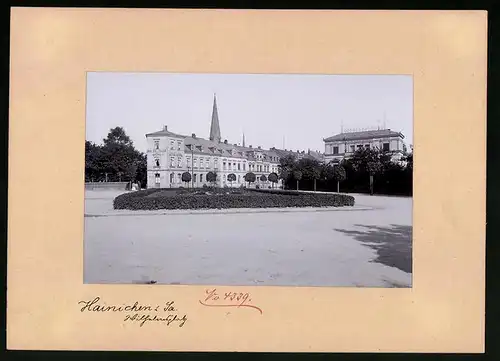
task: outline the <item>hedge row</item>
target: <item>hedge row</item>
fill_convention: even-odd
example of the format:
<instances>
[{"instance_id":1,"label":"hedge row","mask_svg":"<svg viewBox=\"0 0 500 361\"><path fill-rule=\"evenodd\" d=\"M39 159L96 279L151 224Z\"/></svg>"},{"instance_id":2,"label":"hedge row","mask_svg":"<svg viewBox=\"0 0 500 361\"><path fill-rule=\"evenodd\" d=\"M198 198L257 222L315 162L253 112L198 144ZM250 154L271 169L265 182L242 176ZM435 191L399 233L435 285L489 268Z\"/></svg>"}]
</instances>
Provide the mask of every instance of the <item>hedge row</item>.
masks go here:
<instances>
[{"instance_id":1,"label":"hedge row","mask_svg":"<svg viewBox=\"0 0 500 361\"><path fill-rule=\"evenodd\" d=\"M299 195L303 195L306 193L293 190L273 189L263 189L253 188L249 188L248 191L258 193L276 194L285 195L290 195L295 196Z\"/></svg>"},{"instance_id":2,"label":"hedge row","mask_svg":"<svg viewBox=\"0 0 500 361\"><path fill-rule=\"evenodd\" d=\"M171 196L146 197L145 191L139 191L131 193L127 193L120 195L114 199L114 209L143 210L176 209L219 209L242 208L276 208L299 207L329 207L354 206L354 197L348 195L330 194L275 194L267 192L249 192L241 194L219 194L215 195L197 194L186 194Z\"/></svg>"}]
</instances>

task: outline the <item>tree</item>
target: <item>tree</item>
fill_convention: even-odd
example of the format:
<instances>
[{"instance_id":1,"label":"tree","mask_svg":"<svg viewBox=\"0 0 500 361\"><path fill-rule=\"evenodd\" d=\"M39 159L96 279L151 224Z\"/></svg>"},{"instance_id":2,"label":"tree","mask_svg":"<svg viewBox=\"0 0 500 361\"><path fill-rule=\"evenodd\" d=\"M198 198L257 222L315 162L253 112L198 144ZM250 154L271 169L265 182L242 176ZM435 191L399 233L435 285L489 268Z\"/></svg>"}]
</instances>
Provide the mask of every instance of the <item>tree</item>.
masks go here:
<instances>
[{"instance_id":1,"label":"tree","mask_svg":"<svg viewBox=\"0 0 500 361\"><path fill-rule=\"evenodd\" d=\"M260 180L262 182L266 182L267 181L267 177L265 175L261 175Z\"/></svg>"},{"instance_id":2,"label":"tree","mask_svg":"<svg viewBox=\"0 0 500 361\"><path fill-rule=\"evenodd\" d=\"M299 189L299 182L302 178L302 172L300 170L296 170L293 172L293 176L297 183L297 192Z\"/></svg>"},{"instance_id":3,"label":"tree","mask_svg":"<svg viewBox=\"0 0 500 361\"><path fill-rule=\"evenodd\" d=\"M213 171L211 171L206 174L206 180L212 184L212 187L216 187L215 186L217 179L217 173Z\"/></svg>"},{"instance_id":4,"label":"tree","mask_svg":"<svg viewBox=\"0 0 500 361\"><path fill-rule=\"evenodd\" d=\"M333 177L337 182L337 190L338 194L340 192L339 187L340 182L344 181L346 178L346 172L345 168L341 165L338 165L334 167L334 173Z\"/></svg>"},{"instance_id":5,"label":"tree","mask_svg":"<svg viewBox=\"0 0 500 361\"><path fill-rule=\"evenodd\" d=\"M118 144L128 146L133 146L133 143L128 135L126 135L125 130L121 127L117 126L117 127L110 129L109 134L108 132L107 138L103 139L103 142L105 146L111 143L114 144Z\"/></svg>"},{"instance_id":6,"label":"tree","mask_svg":"<svg viewBox=\"0 0 500 361\"><path fill-rule=\"evenodd\" d=\"M236 181L236 175L233 173L232 173L227 176L227 180L231 183L231 188L232 186L232 182L235 181Z\"/></svg>"},{"instance_id":7,"label":"tree","mask_svg":"<svg viewBox=\"0 0 500 361\"><path fill-rule=\"evenodd\" d=\"M272 185L274 189L274 184L278 182L278 176L275 172L269 174L268 179L272 184Z\"/></svg>"},{"instance_id":8,"label":"tree","mask_svg":"<svg viewBox=\"0 0 500 361\"><path fill-rule=\"evenodd\" d=\"M316 182L321 176L321 165L319 161L315 159L307 158L301 158L296 164L294 168L302 172L302 176L306 179L313 180L313 190L316 191Z\"/></svg>"},{"instance_id":9,"label":"tree","mask_svg":"<svg viewBox=\"0 0 500 361\"><path fill-rule=\"evenodd\" d=\"M328 182L334 179L335 177L335 165L334 165L331 163L326 163L325 165L324 163L321 169L321 178Z\"/></svg>"},{"instance_id":10,"label":"tree","mask_svg":"<svg viewBox=\"0 0 500 361\"><path fill-rule=\"evenodd\" d=\"M250 186L250 184L256 181L256 176L253 172L249 172L244 176L244 180L249 183L249 188Z\"/></svg>"},{"instance_id":11,"label":"tree","mask_svg":"<svg viewBox=\"0 0 500 361\"><path fill-rule=\"evenodd\" d=\"M138 183L140 188L145 187L146 187L147 183L147 158L146 154L142 153L138 153L137 164L136 179Z\"/></svg>"},{"instance_id":12,"label":"tree","mask_svg":"<svg viewBox=\"0 0 500 361\"><path fill-rule=\"evenodd\" d=\"M282 182L284 188L290 178L291 171L284 169L280 169L279 171L280 175L279 178L282 179Z\"/></svg>"},{"instance_id":13,"label":"tree","mask_svg":"<svg viewBox=\"0 0 500 361\"><path fill-rule=\"evenodd\" d=\"M103 158L102 155L101 147L89 141L85 141L85 181L88 182L98 181L101 180L101 174L104 170Z\"/></svg>"},{"instance_id":14,"label":"tree","mask_svg":"<svg viewBox=\"0 0 500 361\"><path fill-rule=\"evenodd\" d=\"M188 172L184 172L181 177L182 181L186 183L187 185L188 188L189 186L189 182L190 182L192 178L190 173Z\"/></svg>"},{"instance_id":15,"label":"tree","mask_svg":"<svg viewBox=\"0 0 500 361\"><path fill-rule=\"evenodd\" d=\"M357 172L363 172L369 175L370 185L370 195L374 193L373 185L374 175L383 173L386 167L390 166L391 161L391 157L389 153L382 151L374 149L358 149L353 155L353 157L348 161L352 167L353 170Z\"/></svg>"},{"instance_id":16,"label":"tree","mask_svg":"<svg viewBox=\"0 0 500 361\"><path fill-rule=\"evenodd\" d=\"M280 164L278 167L279 172L279 176L283 181L283 185L287 184L291 177L293 170L296 166L296 158L292 155L288 155L279 159Z\"/></svg>"},{"instance_id":17,"label":"tree","mask_svg":"<svg viewBox=\"0 0 500 361\"><path fill-rule=\"evenodd\" d=\"M143 183L147 183L147 168L146 155L140 152L135 149L132 142L121 127L115 127L109 131L108 135L103 141L103 145L97 145L89 141L85 142L85 153L86 157L85 176L86 181L98 180L113 181L136 181Z\"/></svg>"}]
</instances>

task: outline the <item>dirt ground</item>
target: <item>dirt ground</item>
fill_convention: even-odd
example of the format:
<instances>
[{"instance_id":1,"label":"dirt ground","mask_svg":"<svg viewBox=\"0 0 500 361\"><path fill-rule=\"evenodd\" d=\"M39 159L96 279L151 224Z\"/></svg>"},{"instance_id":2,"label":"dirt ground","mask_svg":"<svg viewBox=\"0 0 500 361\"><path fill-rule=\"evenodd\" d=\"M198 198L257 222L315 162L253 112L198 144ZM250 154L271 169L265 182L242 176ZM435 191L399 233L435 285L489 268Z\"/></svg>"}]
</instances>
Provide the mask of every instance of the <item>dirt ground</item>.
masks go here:
<instances>
[{"instance_id":1,"label":"dirt ground","mask_svg":"<svg viewBox=\"0 0 500 361\"><path fill-rule=\"evenodd\" d=\"M121 191L86 191L85 212L84 283L144 283L155 280L158 284L266 285L305 286L411 287L412 275L412 198L406 198L356 195L356 206L352 208L321 209L219 210L195 211L113 211L112 200Z\"/></svg>"}]
</instances>

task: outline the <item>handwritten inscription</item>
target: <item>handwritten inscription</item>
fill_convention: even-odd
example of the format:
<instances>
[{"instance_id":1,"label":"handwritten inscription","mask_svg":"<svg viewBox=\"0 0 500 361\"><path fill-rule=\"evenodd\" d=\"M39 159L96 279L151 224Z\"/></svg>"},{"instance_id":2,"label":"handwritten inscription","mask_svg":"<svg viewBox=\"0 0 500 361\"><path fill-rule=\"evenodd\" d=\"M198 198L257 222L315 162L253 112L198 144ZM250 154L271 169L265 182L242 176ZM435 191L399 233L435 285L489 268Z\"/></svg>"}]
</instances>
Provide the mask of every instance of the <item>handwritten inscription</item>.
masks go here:
<instances>
[{"instance_id":1,"label":"handwritten inscription","mask_svg":"<svg viewBox=\"0 0 500 361\"><path fill-rule=\"evenodd\" d=\"M199 300L199 303L205 306L212 307L232 307L243 308L241 307L251 308L256 310L263 314L262 309L254 304L251 304L252 300L249 293L237 292L220 292L216 288L212 289L206 289L204 298Z\"/></svg>"},{"instance_id":2,"label":"handwritten inscription","mask_svg":"<svg viewBox=\"0 0 500 361\"><path fill-rule=\"evenodd\" d=\"M109 305L101 301L100 297L95 297L94 299L85 301L84 300L77 302L81 306L80 311L82 312L113 313L120 313L125 314L123 321L126 322L137 322L141 328L146 322L154 322L163 323L168 326L172 324L178 325L178 327L182 327L188 319L186 314L180 315L173 301L169 301L162 304L157 304L153 305L149 304L140 304L137 300L134 304Z\"/></svg>"}]
</instances>

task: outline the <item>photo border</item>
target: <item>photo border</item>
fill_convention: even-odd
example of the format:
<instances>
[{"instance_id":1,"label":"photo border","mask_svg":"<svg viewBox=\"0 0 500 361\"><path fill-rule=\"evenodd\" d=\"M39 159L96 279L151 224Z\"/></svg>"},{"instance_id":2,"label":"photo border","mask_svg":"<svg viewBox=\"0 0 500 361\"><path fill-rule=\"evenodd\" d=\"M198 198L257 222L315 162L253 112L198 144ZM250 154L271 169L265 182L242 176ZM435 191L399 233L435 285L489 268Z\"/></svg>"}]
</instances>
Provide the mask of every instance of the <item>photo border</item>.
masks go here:
<instances>
[{"instance_id":1,"label":"photo border","mask_svg":"<svg viewBox=\"0 0 500 361\"><path fill-rule=\"evenodd\" d=\"M205 10L81 9L13 8L11 26L11 80L9 169L8 276L7 346L11 349L53 349L238 351L461 352L482 352L484 348L484 262L486 111L486 12L463 12L300 12ZM163 72L175 67L190 71L200 67L206 72L223 69L249 73L241 68L264 68L273 73L280 67L289 72L371 73L388 69L398 75L405 68L413 69L416 101L414 109L415 171L414 204L414 279L412 291L388 289L279 289L246 287L259 299L268 316L256 322L254 315L239 313L232 319L195 305L202 289L197 286L110 286L74 284L83 269L75 257L81 257L83 228L83 158L85 97L82 93L80 72L91 67L130 71L155 68ZM166 289L194 320L182 333L156 326L147 331L121 325L120 319L108 315L97 318L79 313L77 301L98 294L112 302L163 299ZM56 192L36 193L24 166L39 149L45 149L46 162L31 163L30 172L38 173L42 166L52 166L62 182ZM209 50L200 40L208 28L220 35ZM457 154L456 148L464 138L476 146L466 154ZM251 34L254 42L238 52L236 38ZM50 181L42 178L37 183L40 189L50 189ZM453 133L443 144L435 133ZM458 193L467 196L466 204L451 196ZM217 335L206 334L212 324L218 327ZM431 189L426 174L437 174ZM271 43L263 30L275 29ZM405 24L405 33L393 32L397 25ZM68 128L68 121L76 116L81 121ZM31 203L31 214L24 213L24 203ZM161 36L173 28L177 31L167 39ZM362 20L369 32L353 25ZM303 330L314 331L312 337L304 338ZM64 175L58 167L61 162L67 164ZM29 311L32 303L39 305L38 312ZM141 27L145 40L133 32ZM439 162L433 153L440 144ZM449 39L450 34L461 40L455 44ZM202 53L206 56L193 60L192 55ZM399 51L397 59L391 56L395 47ZM140 296L131 288L142 287ZM330 36L332 23L338 32ZM235 32L223 32L229 24ZM81 339L83 333L94 337ZM297 37L291 38L284 28ZM479 120L473 126L469 119Z\"/></svg>"}]
</instances>

